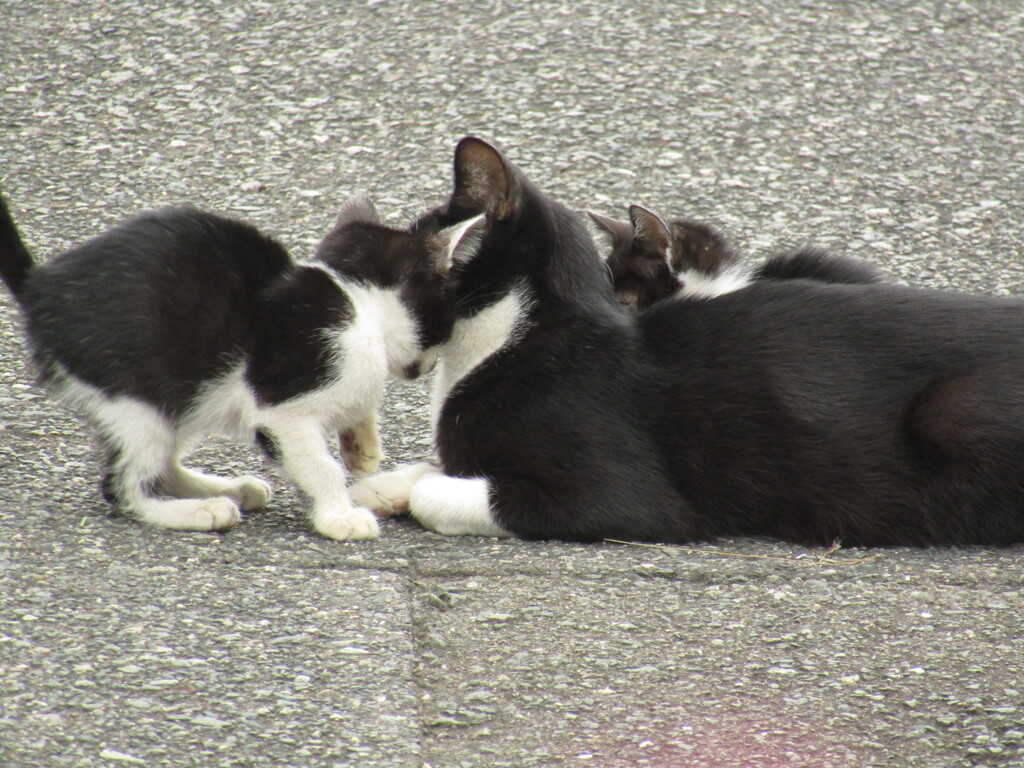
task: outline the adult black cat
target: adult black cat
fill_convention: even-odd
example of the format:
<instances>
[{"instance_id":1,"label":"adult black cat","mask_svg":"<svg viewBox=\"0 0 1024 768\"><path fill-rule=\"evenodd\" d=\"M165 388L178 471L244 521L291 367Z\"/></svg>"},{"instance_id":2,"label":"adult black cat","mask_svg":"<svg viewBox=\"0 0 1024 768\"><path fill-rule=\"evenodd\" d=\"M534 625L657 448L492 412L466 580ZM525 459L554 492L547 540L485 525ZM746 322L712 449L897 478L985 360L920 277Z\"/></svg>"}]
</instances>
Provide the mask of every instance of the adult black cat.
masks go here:
<instances>
[{"instance_id":1,"label":"adult black cat","mask_svg":"<svg viewBox=\"0 0 1024 768\"><path fill-rule=\"evenodd\" d=\"M334 539L362 539L378 535L378 523L371 511L352 506L346 488L346 473L329 451L328 432L343 433L342 452L351 469L371 473L380 460L374 420L387 374L416 375L426 350L448 335L452 319L443 272L447 262L445 232L428 238L383 229L369 200L357 197L344 206L334 230L322 241L316 263L296 264L280 245L248 225L185 206L146 212L38 266L34 264L0 198L0 273L23 309L29 340L44 384L93 423L109 456L104 489L109 500L142 522L173 529L222 530L239 523L241 510L260 508L269 500L270 486L255 477L224 479L186 469L180 462L200 438L217 433L260 443L309 499L309 520L318 532Z\"/></svg>"},{"instance_id":2,"label":"adult black cat","mask_svg":"<svg viewBox=\"0 0 1024 768\"><path fill-rule=\"evenodd\" d=\"M805 280L764 280L715 298L661 301L635 320L618 304L603 264L579 217L544 195L493 148L468 137L456 149L454 192L448 204L421 219L420 229L437 228L485 212L486 227L476 252L450 267L457 315L452 337L441 347L435 419L440 468L424 463L363 480L353 488L353 497L382 511L409 508L416 520L443 533L591 540L607 538L678 542L724 535L763 535L823 545L838 539L847 545L1007 543L1024 539L1024 303L1018 300L937 292L892 285L834 285Z\"/></svg>"}]
</instances>

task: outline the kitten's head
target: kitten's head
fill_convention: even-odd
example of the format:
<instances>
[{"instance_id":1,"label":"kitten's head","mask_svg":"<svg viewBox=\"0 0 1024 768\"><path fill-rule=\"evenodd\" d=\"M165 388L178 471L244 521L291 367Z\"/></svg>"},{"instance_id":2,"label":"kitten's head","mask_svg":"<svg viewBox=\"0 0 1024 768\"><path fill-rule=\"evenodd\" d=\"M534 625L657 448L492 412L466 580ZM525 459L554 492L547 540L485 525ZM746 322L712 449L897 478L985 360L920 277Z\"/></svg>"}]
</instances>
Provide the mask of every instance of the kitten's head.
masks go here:
<instances>
[{"instance_id":1,"label":"kitten's head","mask_svg":"<svg viewBox=\"0 0 1024 768\"><path fill-rule=\"evenodd\" d=\"M478 249L466 250L463 256L452 260L450 276L459 317L467 317L503 298L515 286L528 284L535 299L551 297L563 302L582 303L592 307L614 304L599 256L583 221L577 214L543 194L493 146L475 137L465 137L457 144L454 159L454 182L451 196L446 204L422 216L412 227L412 231L430 232L481 215L485 221Z\"/></svg>"},{"instance_id":2,"label":"kitten's head","mask_svg":"<svg viewBox=\"0 0 1024 768\"><path fill-rule=\"evenodd\" d=\"M669 224L652 212L640 206L634 205L629 207L630 223L620 222L591 212L590 216L598 227L609 237L611 249L606 261L611 274L616 297L634 313L639 313L656 302L685 291L688 280L696 280L699 285L704 279L717 277L738 261L738 257L730 250L723 237L707 224L686 220L677 220Z\"/></svg>"},{"instance_id":3,"label":"kitten's head","mask_svg":"<svg viewBox=\"0 0 1024 768\"><path fill-rule=\"evenodd\" d=\"M630 223L621 222L590 212L591 219L610 238L611 250L606 259L616 297L624 305L636 314L658 301L678 293L683 285L671 266L672 246L669 228L661 218L647 209L633 204L629 209Z\"/></svg>"},{"instance_id":4,"label":"kitten's head","mask_svg":"<svg viewBox=\"0 0 1024 768\"><path fill-rule=\"evenodd\" d=\"M671 237L671 266L676 273L682 273L691 270L707 277L714 277L720 275L729 267L739 262L739 256L732 251L721 234L709 225L689 220L675 220L669 226Z\"/></svg>"},{"instance_id":5,"label":"kitten's head","mask_svg":"<svg viewBox=\"0 0 1024 768\"><path fill-rule=\"evenodd\" d=\"M450 336L454 320L454 308L448 278L449 266L463 249L474 247L479 221L470 220L434 231L411 231L384 226L370 200L364 195L358 195L345 203L333 228L319 244L315 256L343 279L394 293L415 324L417 335L415 346L394 363L392 373L409 379L429 371L436 357L436 348Z\"/></svg>"}]
</instances>

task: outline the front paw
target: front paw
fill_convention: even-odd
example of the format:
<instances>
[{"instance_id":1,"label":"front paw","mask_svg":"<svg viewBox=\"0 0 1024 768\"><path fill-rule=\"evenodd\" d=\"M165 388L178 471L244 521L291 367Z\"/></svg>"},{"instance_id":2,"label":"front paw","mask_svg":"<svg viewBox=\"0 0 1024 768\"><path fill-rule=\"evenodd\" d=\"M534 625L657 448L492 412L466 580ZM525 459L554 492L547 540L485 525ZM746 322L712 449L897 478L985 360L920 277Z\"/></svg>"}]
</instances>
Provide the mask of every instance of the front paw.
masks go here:
<instances>
[{"instance_id":1,"label":"front paw","mask_svg":"<svg viewBox=\"0 0 1024 768\"><path fill-rule=\"evenodd\" d=\"M394 473L385 473L358 481L350 489L350 496L354 504L370 509L381 518L386 518L406 513L409 507L409 500L412 484L407 482L400 478L393 477Z\"/></svg>"},{"instance_id":2,"label":"front paw","mask_svg":"<svg viewBox=\"0 0 1024 768\"><path fill-rule=\"evenodd\" d=\"M357 507L353 507L345 511L336 510L318 513L313 520L314 528L325 537L341 541L365 540L378 538L380 532L379 525L375 516L370 510Z\"/></svg>"},{"instance_id":3,"label":"front paw","mask_svg":"<svg viewBox=\"0 0 1024 768\"><path fill-rule=\"evenodd\" d=\"M379 516L384 518L408 512L412 489L417 480L428 474L440 472L433 464L421 463L403 467L393 471L379 474L359 481L350 488L350 496L354 504L371 509Z\"/></svg>"}]
</instances>

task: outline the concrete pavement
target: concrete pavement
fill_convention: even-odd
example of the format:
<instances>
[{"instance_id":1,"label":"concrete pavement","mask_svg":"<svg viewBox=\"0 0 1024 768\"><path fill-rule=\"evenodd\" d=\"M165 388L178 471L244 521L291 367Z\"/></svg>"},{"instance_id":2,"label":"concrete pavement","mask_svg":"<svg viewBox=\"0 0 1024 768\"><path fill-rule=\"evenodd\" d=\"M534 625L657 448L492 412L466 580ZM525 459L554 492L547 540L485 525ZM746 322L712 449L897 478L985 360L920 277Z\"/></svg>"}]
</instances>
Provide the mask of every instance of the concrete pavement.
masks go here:
<instances>
[{"instance_id":1,"label":"concrete pavement","mask_svg":"<svg viewBox=\"0 0 1024 768\"><path fill-rule=\"evenodd\" d=\"M301 526L300 500L277 479L274 503L225 535L153 531L111 516L98 491L99 465L86 428L35 388L12 302L0 297L0 766L341 766L395 768L495 766L918 768L1016 765L1024 761L1024 548L824 551L746 539L675 548L447 539L394 520L373 543L337 543L313 536ZM823 6L710 0L696 8L669 2L412 3L208 2L0 0L0 183L35 253L50 255L143 207L186 201L251 220L306 257L348 194L365 188L393 224L445 198L454 142L469 132L495 142L551 194L573 206L619 216L630 201L713 222L750 256L811 244L874 260L902 280L956 290L1024 294L1024 15L1016 2L892 2ZM422 458L431 451L425 387L392 388L382 431L391 463ZM271 474L253 450L211 441L194 462L211 470Z\"/></svg>"}]
</instances>

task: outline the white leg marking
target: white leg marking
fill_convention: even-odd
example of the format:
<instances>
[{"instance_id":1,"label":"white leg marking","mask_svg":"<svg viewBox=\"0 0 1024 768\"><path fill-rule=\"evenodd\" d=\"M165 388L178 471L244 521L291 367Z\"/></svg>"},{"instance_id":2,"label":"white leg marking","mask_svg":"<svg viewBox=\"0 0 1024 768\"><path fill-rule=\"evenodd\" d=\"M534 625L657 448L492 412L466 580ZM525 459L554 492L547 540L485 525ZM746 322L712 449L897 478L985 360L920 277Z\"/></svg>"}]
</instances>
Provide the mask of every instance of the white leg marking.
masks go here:
<instances>
[{"instance_id":1,"label":"white leg marking","mask_svg":"<svg viewBox=\"0 0 1024 768\"><path fill-rule=\"evenodd\" d=\"M350 488L351 499L356 504L370 508L381 517L387 517L409 511L409 501L413 486L419 479L428 474L441 472L435 465L424 462L405 466L396 470L379 474L359 481Z\"/></svg>"},{"instance_id":2,"label":"white leg marking","mask_svg":"<svg viewBox=\"0 0 1024 768\"><path fill-rule=\"evenodd\" d=\"M267 504L271 496L271 486L259 478L247 476L230 479L222 478L183 467L178 461L174 461L161 479L160 488L164 493L179 498L207 498L217 496L224 496L230 498L245 511L260 509Z\"/></svg>"},{"instance_id":3,"label":"white leg marking","mask_svg":"<svg viewBox=\"0 0 1024 768\"><path fill-rule=\"evenodd\" d=\"M241 519L241 514L233 499L225 497L216 497L201 499L162 500L151 497L145 497L126 504L140 521L162 528L182 530L213 531L225 530L234 527Z\"/></svg>"},{"instance_id":4,"label":"white leg marking","mask_svg":"<svg viewBox=\"0 0 1024 768\"><path fill-rule=\"evenodd\" d=\"M105 440L114 451L114 461L110 469L113 476L113 491L120 509L144 523L167 529L210 531L231 528L241 520L241 513L233 500L224 496L202 499L163 500L154 495L161 479L175 463L178 447L176 430L157 410L146 404L127 397L110 399L100 394L87 393L92 418L96 421Z\"/></svg>"},{"instance_id":5,"label":"white leg marking","mask_svg":"<svg viewBox=\"0 0 1024 768\"><path fill-rule=\"evenodd\" d=\"M318 421L311 419L302 420L283 418L265 424L276 440L281 453L282 469L310 499L311 507L308 514L313 527L325 537L340 540L372 539L379 536L379 528L375 515L368 509L352 506L346 487L346 472L329 451L324 431Z\"/></svg>"},{"instance_id":6,"label":"white leg marking","mask_svg":"<svg viewBox=\"0 0 1024 768\"><path fill-rule=\"evenodd\" d=\"M491 513L489 499L490 483L482 478L456 478L438 473L430 473L420 478L413 487L410 499L411 515L426 527L446 535L474 535L494 537L511 537L511 533L494 522Z\"/></svg>"}]
</instances>

